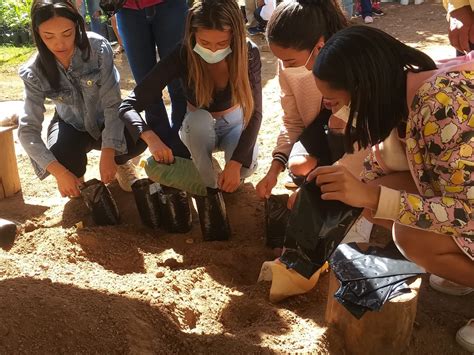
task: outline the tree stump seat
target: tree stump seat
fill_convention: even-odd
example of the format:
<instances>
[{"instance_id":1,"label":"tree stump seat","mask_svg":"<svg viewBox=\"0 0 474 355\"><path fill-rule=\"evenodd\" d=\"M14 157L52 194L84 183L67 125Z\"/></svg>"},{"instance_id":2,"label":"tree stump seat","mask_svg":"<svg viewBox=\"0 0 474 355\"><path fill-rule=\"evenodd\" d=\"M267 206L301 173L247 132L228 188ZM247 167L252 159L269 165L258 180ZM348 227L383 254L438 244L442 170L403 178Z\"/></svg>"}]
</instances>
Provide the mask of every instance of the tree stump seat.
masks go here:
<instances>
[{"instance_id":1,"label":"tree stump seat","mask_svg":"<svg viewBox=\"0 0 474 355\"><path fill-rule=\"evenodd\" d=\"M18 192L21 188L19 175L14 145L13 135L13 131L17 126L5 126L7 127L0 126L0 200L11 196Z\"/></svg>"},{"instance_id":2,"label":"tree stump seat","mask_svg":"<svg viewBox=\"0 0 474 355\"><path fill-rule=\"evenodd\" d=\"M332 331L339 335L339 339L343 339L345 352L349 354L400 354L408 347L411 337L416 315L418 296L421 283L421 276L416 276L406 281L410 289L409 293L402 294L386 302L379 311L367 311L360 320L355 317L333 297L340 286L340 282L332 271L330 272L328 297L325 314L325 319Z\"/></svg>"}]
</instances>

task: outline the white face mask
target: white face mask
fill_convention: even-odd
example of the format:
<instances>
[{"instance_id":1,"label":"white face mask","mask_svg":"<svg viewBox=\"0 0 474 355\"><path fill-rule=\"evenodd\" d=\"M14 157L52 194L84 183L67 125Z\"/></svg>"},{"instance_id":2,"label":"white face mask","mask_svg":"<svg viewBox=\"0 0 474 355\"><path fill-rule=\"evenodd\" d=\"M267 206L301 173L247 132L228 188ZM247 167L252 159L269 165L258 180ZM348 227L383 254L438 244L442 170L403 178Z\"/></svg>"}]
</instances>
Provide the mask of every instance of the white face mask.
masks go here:
<instances>
[{"instance_id":1,"label":"white face mask","mask_svg":"<svg viewBox=\"0 0 474 355\"><path fill-rule=\"evenodd\" d=\"M312 56L314 49L315 48L313 48L304 65L296 67L286 67L284 70L287 74L292 76L294 75L299 76L297 77L302 76L310 74L312 75L312 71L308 69L306 67Z\"/></svg>"},{"instance_id":2,"label":"white face mask","mask_svg":"<svg viewBox=\"0 0 474 355\"><path fill-rule=\"evenodd\" d=\"M210 64L214 64L219 62L225 59L232 51L230 47L230 46L223 49L218 50L214 52L208 49L203 47L196 42L194 49L193 49L196 53L200 55L203 60Z\"/></svg>"},{"instance_id":3,"label":"white face mask","mask_svg":"<svg viewBox=\"0 0 474 355\"><path fill-rule=\"evenodd\" d=\"M333 113L333 115L343 121L347 124L349 120L350 112L350 104L348 105L343 105L337 112ZM355 112L353 119L352 126L355 127L356 127L357 117L357 112Z\"/></svg>"}]
</instances>

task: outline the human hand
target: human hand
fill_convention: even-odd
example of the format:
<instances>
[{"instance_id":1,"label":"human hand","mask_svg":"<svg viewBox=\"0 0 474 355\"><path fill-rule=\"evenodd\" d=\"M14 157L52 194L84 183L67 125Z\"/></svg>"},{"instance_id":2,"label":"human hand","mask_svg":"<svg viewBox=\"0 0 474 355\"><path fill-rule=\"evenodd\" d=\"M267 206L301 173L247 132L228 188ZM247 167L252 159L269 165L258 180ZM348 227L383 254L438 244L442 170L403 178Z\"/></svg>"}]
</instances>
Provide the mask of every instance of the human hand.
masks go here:
<instances>
[{"instance_id":1,"label":"human hand","mask_svg":"<svg viewBox=\"0 0 474 355\"><path fill-rule=\"evenodd\" d=\"M100 163L99 168L100 172L101 180L104 184L110 183L115 177L117 170L117 165L115 161L115 153L114 149L110 148L103 148L101 151Z\"/></svg>"},{"instance_id":2,"label":"human hand","mask_svg":"<svg viewBox=\"0 0 474 355\"><path fill-rule=\"evenodd\" d=\"M474 30L473 26L474 22L474 15L472 10L470 6L465 6L458 9L452 11L449 15L449 30L448 35L451 45L457 49L462 52L470 52L470 43L474 43Z\"/></svg>"},{"instance_id":3,"label":"human hand","mask_svg":"<svg viewBox=\"0 0 474 355\"><path fill-rule=\"evenodd\" d=\"M147 131L142 133L141 137L147 144L150 152L158 163L168 164L172 164L174 161L174 156L172 150L165 144L162 141L153 131Z\"/></svg>"},{"instance_id":4,"label":"human hand","mask_svg":"<svg viewBox=\"0 0 474 355\"><path fill-rule=\"evenodd\" d=\"M223 171L218 177L218 185L221 190L225 192L233 192L239 187L240 183L240 173L242 164L236 161L230 160L226 165Z\"/></svg>"},{"instance_id":5,"label":"human hand","mask_svg":"<svg viewBox=\"0 0 474 355\"><path fill-rule=\"evenodd\" d=\"M292 210L297 197L299 193L300 189L299 188L293 192L289 197L288 201L287 202L287 208L290 210Z\"/></svg>"},{"instance_id":6,"label":"human hand","mask_svg":"<svg viewBox=\"0 0 474 355\"><path fill-rule=\"evenodd\" d=\"M278 176L271 172L269 172L257 183L256 188L256 192L259 198L263 199L264 198L269 198L271 194L272 190L277 183L277 178Z\"/></svg>"},{"instance_id":7,"label":"human hand","mask_svg":"<svg viewBox=\"0 0 474 355\"><path fill-rule=\"evenodd\" d=\"M355 207L368 208L373 210L377 209L380 187L366 184L358 179L345 167L341 165L334 165L332 166L324 166L314 169L307 177L307 181L315 180L315 182L320 188L322 193L320 197L324 200L338 200L348 205Z\"/></svg>"},{"instance_id":8,"label":"human hand","mask_svg":"<svg viewBox=\"0 0 474 355\"><path fill-rule=\"evenodd\" d=\"M58 189L62 197L76 197L80 196L79 186L83 184L73 173L66 169L60 173L54 176L57 181Z\"/></svg>"}]
</instances>

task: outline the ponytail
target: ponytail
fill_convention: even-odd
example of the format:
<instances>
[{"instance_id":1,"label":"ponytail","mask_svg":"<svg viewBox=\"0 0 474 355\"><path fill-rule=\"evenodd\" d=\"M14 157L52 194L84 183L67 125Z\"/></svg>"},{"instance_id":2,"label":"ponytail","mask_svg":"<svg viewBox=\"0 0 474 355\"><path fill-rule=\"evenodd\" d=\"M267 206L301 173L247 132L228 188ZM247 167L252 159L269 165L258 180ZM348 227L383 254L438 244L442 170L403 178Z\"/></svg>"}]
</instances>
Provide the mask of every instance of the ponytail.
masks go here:
<instances>
[{"instance_id":1,"label":"ponytail","mask_svg":"<svg viewBox=\"0 0 474 355\"><path fill-rule=\"evenodd\" d=\"M337 0L293 0L293 1L281 3L274 11L267 25L267 39L269 43L274 43L285 48L292 48L298 50L312 50L321 37L326 41L334 34L340 30L348 26L348 22Z\"/></svg>"}]
</instances>

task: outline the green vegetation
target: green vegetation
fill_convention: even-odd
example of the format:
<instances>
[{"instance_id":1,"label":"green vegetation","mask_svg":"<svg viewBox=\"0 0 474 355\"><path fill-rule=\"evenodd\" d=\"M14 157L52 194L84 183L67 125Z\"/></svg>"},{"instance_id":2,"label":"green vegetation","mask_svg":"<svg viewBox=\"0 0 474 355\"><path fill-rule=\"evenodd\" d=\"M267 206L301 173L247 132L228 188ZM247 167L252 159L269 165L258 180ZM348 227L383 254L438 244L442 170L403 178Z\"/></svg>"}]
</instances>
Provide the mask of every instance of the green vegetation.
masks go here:
<instances>
[{"instance_id":1,"label":"green vegetation","mask_svg":"<svg viewBox=\"0 0 474 355\"><path fill-rule=\"evenodd\" d=\"M2 0L0 3L0 26L12 29L27 28L29 25L29 14L32 2L32 0Z\"/></svg>"},{"instance_id":2,"label":"green vegetation","mask_svg":"<svg viewBox=\"0 0 474 355\"><path fill-rule=\"evenodd\" d=\"M31 46L21 47L17 47L2 45L0 45L0 73L16 71L20 65L27 61L31 55L35 52L36 48Z\"/></svg>"},{"instance_id":3,"label":"green vegetation","mask_svg":"<svg viewBox=\"0 0 474 355\"><path fill-rule=\"evenodd\" d=\"M29 16L32 0L0 0L0 43L9 43L17 45L27 44L31 42L31 36L29 32L29 26L30 20Z\"/></svg>"}]
</instances>

